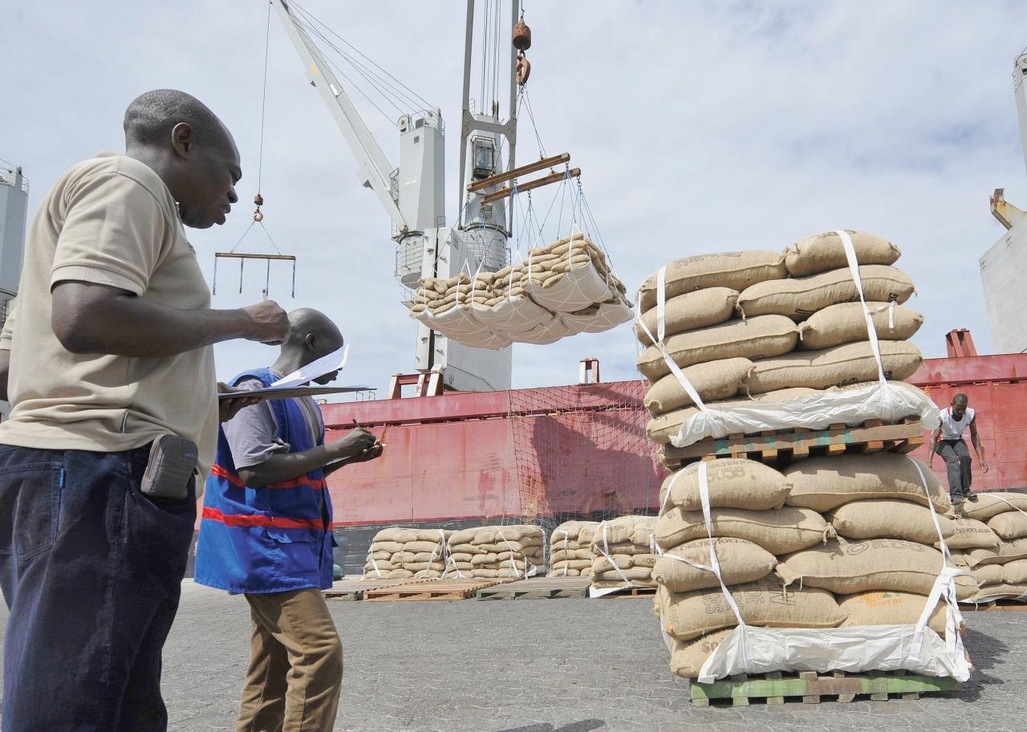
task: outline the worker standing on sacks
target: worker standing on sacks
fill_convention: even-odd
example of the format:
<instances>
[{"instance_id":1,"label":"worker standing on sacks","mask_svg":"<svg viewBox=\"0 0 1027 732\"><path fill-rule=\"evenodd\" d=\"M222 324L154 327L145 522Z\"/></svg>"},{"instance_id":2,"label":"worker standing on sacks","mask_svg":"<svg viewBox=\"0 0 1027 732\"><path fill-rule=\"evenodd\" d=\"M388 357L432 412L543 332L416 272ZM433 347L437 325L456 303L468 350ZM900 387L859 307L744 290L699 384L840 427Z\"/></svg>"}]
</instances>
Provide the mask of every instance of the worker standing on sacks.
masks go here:
<instances>
[{"instance_id":1,"label":"worker standing on sacks","mask_svg":"<svg viewBox=\"0 0 1027 732\"><path fill-rule=\"evenodd\" d=\"M950 407L941 412L941 423L933 432L929 449L929 464L933 464L933 458L936 451L945 460L950 491L950 499L953 505L961 504L967 499L975 503L977 496L971 491L972 475L972 461L963 434L969 427L972 443L982 471L987 473L989 469L979 437L975 419L975 410L968 407L968 397L962 393L957 393L953 398Z\"/></svg>"}]
</instances>

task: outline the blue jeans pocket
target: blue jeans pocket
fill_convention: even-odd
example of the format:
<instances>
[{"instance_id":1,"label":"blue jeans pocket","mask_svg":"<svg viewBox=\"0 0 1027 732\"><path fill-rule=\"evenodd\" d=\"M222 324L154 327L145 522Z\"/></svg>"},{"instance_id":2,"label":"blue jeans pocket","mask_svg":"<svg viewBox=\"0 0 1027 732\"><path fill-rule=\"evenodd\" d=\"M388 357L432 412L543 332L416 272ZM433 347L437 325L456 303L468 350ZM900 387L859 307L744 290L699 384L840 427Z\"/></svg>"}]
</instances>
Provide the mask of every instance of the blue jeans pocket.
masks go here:
<instances>
[{"instance_id":1,"label":"blue jeans pocket","mask_svg":"<svg viewBox=\"0 0 1027 732\"><path fill-rule=\"evenodd\" d=\"M61 489L63 478L63 465L59 462L37 462L5 466L0 469L0 555L12 556L19 561L24 561L51 549L57 536Z\"/></svg>"}]
</instances>

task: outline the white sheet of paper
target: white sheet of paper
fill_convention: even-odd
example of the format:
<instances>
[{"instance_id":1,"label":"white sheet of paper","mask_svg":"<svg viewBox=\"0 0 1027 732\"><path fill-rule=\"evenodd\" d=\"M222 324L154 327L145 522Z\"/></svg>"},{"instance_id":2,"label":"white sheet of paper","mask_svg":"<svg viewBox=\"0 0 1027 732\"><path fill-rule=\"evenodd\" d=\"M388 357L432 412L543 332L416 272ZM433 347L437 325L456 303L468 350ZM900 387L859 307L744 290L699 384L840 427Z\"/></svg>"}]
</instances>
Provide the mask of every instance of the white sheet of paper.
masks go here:
<instances>
[{"instance_id":1,"label":"white sheet of paper","mask_svg":"<svg viewBox=\"0 0 1027 732\"><path fill-rule=\"evenodd\" d=\"M272 387L284 387L299 386L319 377L334 371L341 371L345 365L348 358L349 344L345 344L343 347L311 363L271 384Z\"/></svg>"}]
</instances>

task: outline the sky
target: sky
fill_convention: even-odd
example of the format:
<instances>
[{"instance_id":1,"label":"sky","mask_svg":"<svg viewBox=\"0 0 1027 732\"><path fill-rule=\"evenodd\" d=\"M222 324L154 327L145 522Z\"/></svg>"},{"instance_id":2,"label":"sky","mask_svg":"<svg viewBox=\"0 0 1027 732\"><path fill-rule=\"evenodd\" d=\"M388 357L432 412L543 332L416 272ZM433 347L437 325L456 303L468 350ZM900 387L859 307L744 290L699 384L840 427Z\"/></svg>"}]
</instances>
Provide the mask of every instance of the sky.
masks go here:
<instances>
[{"instance_id":1,"label":"sky","mask_svg":"<svg viewBox=\"0 0 1027 732\"><path fill-rule=\"evenodd\" d=\"M989 213L989 195L1004 186L1007 201L1027 209L1027 182L1012 87L1013 62L1027 43L1020 2L832 2L527 0L524 15L533 35L528 93L533 121L521 115L517 162L566 151L577 168L597 237L630 294L658 267L682 256L747 249L782 250L803 237L840 227L871 232L897 243L903 253L896 265L912 278L919 293L907 304L926 317L914 340L928 358L944 357L946 332L968 327L981 354L993 352L978 260L1006 231ZM350 344L350 360L339 383L373 385L382 396L392 374L413 372L416 328L401 302L410 296L393 277L395 252L389 217L356 175L357 163L279 23L261 0L0 1L4 43L0 159L21 166L31 185L30 216L63 169L102 150L123 150L121 120L127 103L149 88L176 87L199 97L222 118L235 135L244 161L239 200L224 227L189 232L209 282L216 285L213 308L235 308L259 300L266 283L264 265L248 264L239 294L239 266L222 262L214 278L214 251L280 252L297 256L295 299L291 294L291 268L273 264L268 295L287 309L315 306L337 321ZM303 0L302 7L441 112L447 127L447 224L455 219L466 5L455 0L428 2ZM635 338L627 324L605 333L577 335L547 346L514 346L513 387L576 383L581 358L599 358L603 381L637 378ZM215 347L219 378L275 360L274 347L236 341ZM397 111L353 98L388 159L398 165ZM252 196L264 196L264 233L252 223ZM537 211L552 204L558 194L544 189L531 199Z\"/></svg>"}]
</instances>

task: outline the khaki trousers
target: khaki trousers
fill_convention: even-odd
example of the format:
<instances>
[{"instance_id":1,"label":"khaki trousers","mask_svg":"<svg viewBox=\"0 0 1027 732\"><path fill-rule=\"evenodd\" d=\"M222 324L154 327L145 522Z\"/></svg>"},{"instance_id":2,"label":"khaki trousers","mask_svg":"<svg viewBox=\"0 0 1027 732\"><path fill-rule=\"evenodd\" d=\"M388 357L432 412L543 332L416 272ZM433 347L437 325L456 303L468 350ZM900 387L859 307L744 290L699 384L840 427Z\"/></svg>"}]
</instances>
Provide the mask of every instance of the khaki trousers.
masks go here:
<instances>
[{"instance_id":1,"label":"khaki trousers","mask_svg":"<svg viewBox=\"0 0 1027 732\"><path fill-rule=\"evenodd\" d=\"M321 591L315 587L282 593L244 595L251 606L252 631L250 664L241 700L237 732L331 732L337 713L343 672L343 653L340 639Z\"/></svg>"}]
</instances>

